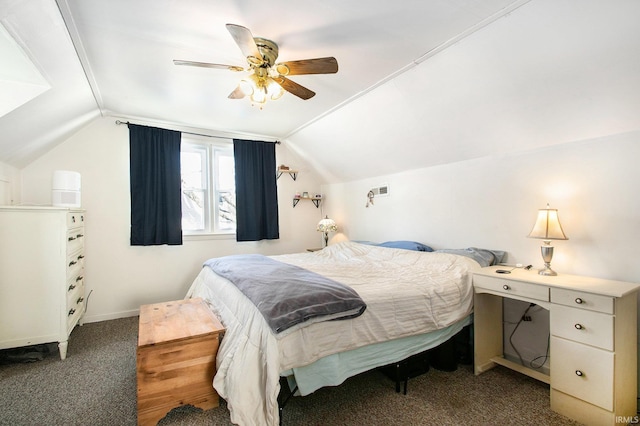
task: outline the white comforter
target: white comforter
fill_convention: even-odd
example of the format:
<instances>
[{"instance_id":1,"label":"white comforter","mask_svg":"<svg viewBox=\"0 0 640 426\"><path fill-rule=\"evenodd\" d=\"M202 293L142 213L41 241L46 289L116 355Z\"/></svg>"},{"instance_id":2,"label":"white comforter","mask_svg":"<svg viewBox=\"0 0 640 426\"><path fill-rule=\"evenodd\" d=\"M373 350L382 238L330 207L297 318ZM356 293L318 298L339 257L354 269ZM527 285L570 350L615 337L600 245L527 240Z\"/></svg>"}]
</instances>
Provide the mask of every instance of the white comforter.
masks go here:
<instances>
[{"instance_id":1,"label":"white comforter","mask_svg":"<svg viewBox=\"0 0 640 426\"><path fill-rule=\"evenodd\" d=\"M306 365L324 356L374 343L433 331L453 324L471 313L473 294L470 271L481 268L477 262L467 257L443 253L429 253L379 247L344 241L318 252L273 256L277 260L306 268L352 287L368 305L366 311L355 319L317 323L295 329L281 335L274 335L257 309L237 288L205 267L194 281L186 297L202 297L219 317L226 328L217 356L217 371L213 384L220 396L224 398L231 413L232 422L242 425L277 425L279 420L277 398L279 391L279 373L294 367Z\"/></svg>"}]
</instances>

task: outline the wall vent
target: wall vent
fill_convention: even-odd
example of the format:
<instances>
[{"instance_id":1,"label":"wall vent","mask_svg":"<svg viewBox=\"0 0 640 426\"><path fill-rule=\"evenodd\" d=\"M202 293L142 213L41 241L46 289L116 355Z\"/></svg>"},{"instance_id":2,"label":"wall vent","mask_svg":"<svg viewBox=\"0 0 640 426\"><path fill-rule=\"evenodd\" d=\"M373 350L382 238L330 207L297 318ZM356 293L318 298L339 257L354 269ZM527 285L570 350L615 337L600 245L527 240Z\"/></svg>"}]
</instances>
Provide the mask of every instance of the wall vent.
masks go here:
<instances>
[{"instance_id":1,"label":"wall vent","mask_svg":"<svg viewBox=\"0 0 640 426\"><path fill-rule=\"evenodd\" d=\"M378 187L372 188L369 190L373 193L375 197L380 197L389 196L389 186L386 184L384 184Z\"/></svg>"}]
</instances>

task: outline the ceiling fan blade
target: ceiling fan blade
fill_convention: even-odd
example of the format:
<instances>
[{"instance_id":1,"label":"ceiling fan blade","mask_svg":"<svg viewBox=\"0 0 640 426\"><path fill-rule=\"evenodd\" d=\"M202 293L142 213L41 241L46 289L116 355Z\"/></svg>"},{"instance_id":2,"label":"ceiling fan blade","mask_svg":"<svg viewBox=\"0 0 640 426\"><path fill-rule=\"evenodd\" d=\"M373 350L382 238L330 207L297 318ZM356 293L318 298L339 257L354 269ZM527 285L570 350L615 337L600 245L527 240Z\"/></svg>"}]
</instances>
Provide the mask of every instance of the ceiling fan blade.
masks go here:
<instances>
[{"instance_id":1,"label":"ceiling fan blade","mask_svg":"<svg viewBox=\"0 0 640 426\"><path fill-rule=\"evenodd\" d=\"M225 25L243 54L252 65L261 65L264 61L251 32L248 28L239 25L231 24L227 24Z\"/></svg>"},{"instance_id":2,"label":"ceiling fan blade","mask_svg":"<svg viewBox=\"0 0 640 426\"><path fill-rule=\"evenodd\" d=\"M245 97L245 94L241 89L240 85L238 85L235 90L230 93L228 97L230 99L241 99Z\"/></svg>"},{"instance_id":3,"label":"ceiling fan blade","mask_svg":"<svg viewBox=\"0 0 640 426\"><path fill-rule=\"evenodd\" d=\"M307 100L315 96L315 92L312 91L286 78L286 77L281 76L273 78L283 89L304 100Z\"/></svg>"},{"instance_id":4,"label":"ceiling fan blade","mask_svg":"<svg viewBox=\"0 0 640 426\"><path fill-rule=\"evenodd\" d=\"M333 57L326 57L321 58L283 62L275 65L276 70L282 75L322 74L337 73L338 69L338 65L337 60ZM285 72L287 68L289 72Z\"/></svg>"},{"instance_id":5,"label":"ceiling fan blade","mask_svg":"<svg viewBox=\"0 0 640 426\"><path fill-rule=\"evenodd\" d=\"M181 65L201 67L219 69L227 69L232 71L236 71L236 72L245 70L244 68L237 66L221 64L209 63L199 62L180 60L173 60L175 65Z\"/></svg>"}]
</instances>

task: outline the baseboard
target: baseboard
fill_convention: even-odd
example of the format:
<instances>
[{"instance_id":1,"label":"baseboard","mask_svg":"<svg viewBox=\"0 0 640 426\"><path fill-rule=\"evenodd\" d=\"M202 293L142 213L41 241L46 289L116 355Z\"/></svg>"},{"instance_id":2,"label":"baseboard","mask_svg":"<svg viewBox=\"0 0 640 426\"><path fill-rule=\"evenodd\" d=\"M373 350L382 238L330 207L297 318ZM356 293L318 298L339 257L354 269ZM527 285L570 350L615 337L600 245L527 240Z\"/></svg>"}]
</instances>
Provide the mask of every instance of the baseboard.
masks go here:
<instances>
[{"instance_id":1,"label":"baseboard","mask_svg":"<svg viewBox=\"0 0 640 426\"><path fill-rule=\"evenodd\" d=\"M139 315L139 308L134 310L126 311L109 314L101 315L85 315L83 319L83 323L91 323L111 320L130 317L137 316Z\"/></svg>"}]
</instances>

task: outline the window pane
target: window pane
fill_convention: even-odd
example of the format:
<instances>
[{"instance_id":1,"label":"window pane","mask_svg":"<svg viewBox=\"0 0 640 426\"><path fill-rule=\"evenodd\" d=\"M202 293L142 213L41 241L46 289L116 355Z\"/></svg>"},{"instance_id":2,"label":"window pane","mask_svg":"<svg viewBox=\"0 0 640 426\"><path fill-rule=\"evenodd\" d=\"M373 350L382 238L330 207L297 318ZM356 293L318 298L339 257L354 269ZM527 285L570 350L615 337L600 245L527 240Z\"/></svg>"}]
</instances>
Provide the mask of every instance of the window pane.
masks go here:
<instances>
[{"instance_id":1,"label":"window pane","mask_svg":"<svg viewBox=\"0 0 640 426\"><path fill-rule=\"evenodd\" d=\"M206 163L206 151L201 149L181 151L181 172L182 194L182 227L183 231L204 231L206 228L206 204L205 182L206 170L204 170Z\"/></svg>"},{"instance_id":2,"label":"window pane","mask_svg":"<svg viewBox=\"0 0 640 426\"><path fill-rule=\"evenodd\" d=\"M235 165L233 156L225 155L221 155L219 158L219 177L218 188L235 188Z\"/></svg>"},{"instance_id":3,"label":"window pane","mask_svg":"<svg viewBox=\"0 0 640 426\"><path fill-rule=\"evenodd\" d=\"M203 188L203 182L202 165L203 161L201 152L189 152L181 151L181 168L182 184L183 188Z\"/></svg>"},{"instance_id":4,"label":"window pane","mask_svg":"<svg viewBox=\"0 0 640 426\"><path fill-rule=\"evenodd\" d=\"M235 195L235 191L220 191L218 199L218 229L227 231L236 229L236 216Z\"/></svg>"},{"instance_id":5,"label":"window pane","mask_svg":"<svg viewBox=\"0 0 640 426\"><path fill-rule=\"evenodd\" d=\"M183 231L188 234L215 233L231 233L236 231L235 184L233 149L231 140L225 143L206 141L199 138L187 138L183 136L181 156L182 191L182 221Z\"/></svg>"},{"instance_id":6,"label":"window pane","mask_svg":"<svg viewBox=\"0 0 640 426\"><path fill-rule=\"evenodd\" d=\"M235 185L235 165L233 157L228 150L221 151L216 154L217 164L217 198L218 202L217 209L217 229L223 231L235 231L236 227Z\"/></svg>"},{"instance_id":7,"label":"window pane","mask_svg":"<svg viewBox=\"0 0 640 426\"><path fill-rule=\"evenodd\" d=\"M182 194L182 227L184 231L201 231L205 229L205 206L204 202L205 198L205 192L202 190L187 190L183 189Z\"/></svg>"}]
</instances>

